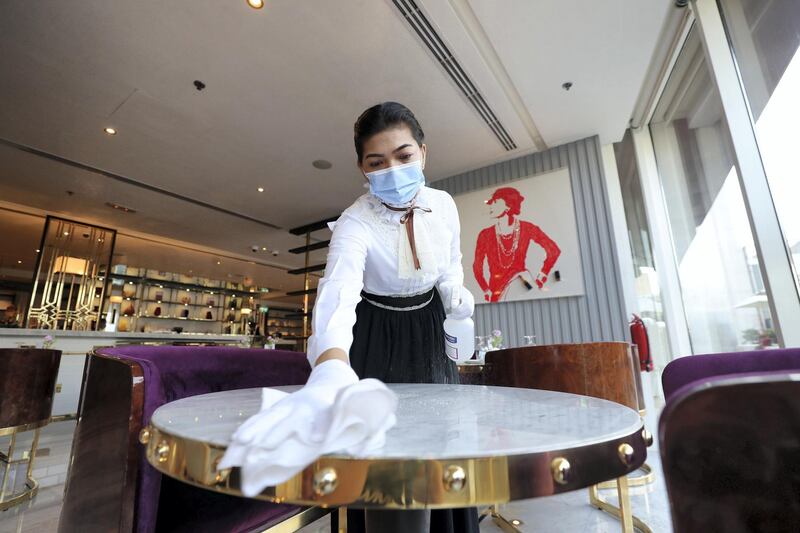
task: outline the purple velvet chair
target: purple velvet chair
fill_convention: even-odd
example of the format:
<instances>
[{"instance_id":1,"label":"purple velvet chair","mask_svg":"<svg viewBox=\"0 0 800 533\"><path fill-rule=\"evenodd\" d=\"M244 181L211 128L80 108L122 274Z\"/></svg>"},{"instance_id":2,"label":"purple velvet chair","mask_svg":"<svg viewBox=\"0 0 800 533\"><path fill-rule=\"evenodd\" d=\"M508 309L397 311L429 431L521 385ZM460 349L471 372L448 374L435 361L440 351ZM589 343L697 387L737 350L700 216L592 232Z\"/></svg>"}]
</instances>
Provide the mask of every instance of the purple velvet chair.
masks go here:
<instances>
[{"instance_id":1,"label":"purple velvet chair","mask_svg":"<svg viewBox=\"0 0 800 533\"><path fill-rule=\"evenodd\" d=\"M781 349L699 355L683 357L674 360L668 364L662 374L662 384L667 404L684 387L690 386L694 383L733 374L756 374L775 371L793 371L800 370L800 348Z\"/></svg>"},{"instance_id":2,"label":"purple velvet chair","mask_svg":"<svg viewBox=\"0 0 800 533\"><path fill-rule=\"evenodd\" d=\"M275 504L224 495L187 485L160 474L147 463L143 447L138 442L138 433L149 421L156 408L168 402L195 395L225 390L269 386L304 384L311 370L303 353L215 346L147 346L131 345L98 349L88 357L85 369L78 423L73 441L72 458L59 526L59 532L117 531L150 533L156 531L229 532L264 531L280 523L285 532L288 520L299 527L327 514L326 510Z\"/></svg>"},{"instance_id":3,"label":"purple velvet chair","mask_svg":"<svg viewBox=\"0 0 800 533\"><path fill-rule=\"evenodd\" d=\"M662 379L667 404L659 420L659 435L662 464L669 496L674 530L678 533L702 531L749 532L770 532L797 531L800 526L800 348L691 356L675 360L665 368Z\"/></svg>"}]
</instances>

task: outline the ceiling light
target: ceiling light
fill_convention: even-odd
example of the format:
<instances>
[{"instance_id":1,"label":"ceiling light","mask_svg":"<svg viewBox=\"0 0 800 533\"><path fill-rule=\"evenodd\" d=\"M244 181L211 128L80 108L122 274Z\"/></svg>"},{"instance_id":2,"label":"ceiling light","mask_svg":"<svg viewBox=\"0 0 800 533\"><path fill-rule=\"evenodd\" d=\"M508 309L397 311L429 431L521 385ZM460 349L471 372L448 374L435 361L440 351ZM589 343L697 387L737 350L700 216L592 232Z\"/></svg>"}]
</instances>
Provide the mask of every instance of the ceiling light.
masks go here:
<instances>
[{"instance_id":1,"label":"ceiling light","mask_svg":"<svg viewBox=\"0 0 800 533\"><path fill-rule=\"evenodd\" d=\"M332 168L332 163L329 161L321 159L312 162L313 166L318 169L325 170Z\"/></svg>"},{"instance_id":2,"label":"ceiling light","mask_svg":"<svg viewBox=\"0 0 800 533\"><path fill-rule=\"evenodd\" d=\"M36 253L40 253L40 249L36 249L36 251L35 249Z\"/></svg>"},{"instance_id":3,"label":"ceiling light","mask_svg":"<svg viewBox=\"0 0 800 533\"><path fill-rule=\"evenodd\" d=\"M222 263L219 261L217 261L216 264L219 265Z\"/></svg>"},{"instance_id":4,"label":"ceiling light","mask_svg":"<svg viewBox=\"0 0 800 533\"><path fill-rule=\"evenodd\" d=\"M261 9L264 5L264 4L263 0L247 0L247 4L251 7L255 9Z\"/></svg>"},{"instance_id":5,"label":"ceiling light","mask_svg":"<svg viewBox=\"0 0 800 533\"><path fill-rule=\"evenodd\" d=\"M266 247L262 247L262 251L267 251L267 248Z\"/></svg>"},{"instance_id":6,"label":"ceiling light","mask_svg":"<svg viewBox=\"0 0 800 533\"><path fill-rule=\"evenodd\" d=\"M263 187L259 187L257 188L258 192L264 192L264 188Z\"/></svg>"},{"instance_id":7,"label":"ceiling light","mask_svg":"<svg viewBox=\"0 0 800 533\"><path fill-rule=\"evenodd\" d=\"M68 236L69 234L69 232L68 231L64 231L63 234L64 236Z\"/></svg>"},{"instance_id":8,"label":"ceiling light","mask_svg":"<svg viewBox=\"0 0 800 533\"><path fill-rule=\"evenodd\" d=\"M110 127L106 127L105 129L104 127L104 132L108 135L112 136L117 134L117 130L114 128Z\"/></svg>"},{"instance_id":9,"label":"ceiling light","mask_svg":"<svg viewBox=\"0 0 800 533\"><path fill-rule=\"evenodd\" d=\"M17 264L22 264L22 261L20 260L16 261L19 263Z\"/></svg>"},{"instance_id":10,"label":"ceiling light","mask_svg":"<svg viewBox=\"0 0 800 533\"><path fill-rule=\"evenodd\" d=\"M136 210L133 209L119 204L110 202L106 202L105 206L106 205L114 209L122 211L126 213L136 213Z\"/></svg>"}]
</instances>

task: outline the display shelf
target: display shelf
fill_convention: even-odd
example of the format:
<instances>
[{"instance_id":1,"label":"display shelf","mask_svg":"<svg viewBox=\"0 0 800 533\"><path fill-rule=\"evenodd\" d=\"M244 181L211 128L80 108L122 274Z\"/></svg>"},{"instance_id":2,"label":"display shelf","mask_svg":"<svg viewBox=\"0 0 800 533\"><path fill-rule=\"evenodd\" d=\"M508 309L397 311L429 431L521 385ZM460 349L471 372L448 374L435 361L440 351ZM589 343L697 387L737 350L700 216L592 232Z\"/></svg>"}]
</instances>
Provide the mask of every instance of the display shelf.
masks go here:
<instances>
[{"instance_id":1,"label":"display shelf","mask_svg":"<svg viewBox=\"0 0 800 533\"><path fill-rule=\"evenodd\" d=\"M290 342L297 344L297 341L305 340L302 336L295 333L303 331L302 320L297 320L290 318L290 315L295 314L303 310L296 308L284 308L269 306L266 318L265 317L266 327L265 325L267 335L274 336L275 338ZM283 322L283 324L275 324L276 321Z\"/></svg>"},{"instance_id":2,"label":"display shelf","mask_svg":"<svg viewBox=\"0 0 800 533\"><path fill-rule=\"evenodd\" d=\"M156 320L199 322L209 323L214 325L188 329L208 330L209 326L218 332L235 334L246 332L255 317L242 312L242 308L257 309L260 297L267 291L230 282L170 273L158 272L146 269L127 267L107 276L112 289L104 303L110 311L112 304L125 322L119 326L131 331L145 330ZM111 295L124 298L121 304L109 301ZM190 316L181 316L184 310ZM207 312L211 318L205 318Z\"/></svg>"},{"instance_id":3,"label":"display shelf","mask_svg":"<svg viewBox=\"0 0 800 533\"><path fill-rule=\"evenodd\" d=\"M214 319L194 318L188 317L164 316L155 316L141 315L137 315L136 318L148 319L157 320L182 320L187 321L210 322L220 322Z\"/></svg>"},{"instance_id":4,"label":"display shelf","mask_svg":"<svg viewBox=\"0 0 800 533\"><path fill-rule=\"evenodd\" d=\"M220 307L216 303L212 306L207 304L187 303L181 302L160 300L146 299L141 299L141 301L152 303L170 305L178 305L182 306L214 308Z\"/></svg>"}]
</instances>

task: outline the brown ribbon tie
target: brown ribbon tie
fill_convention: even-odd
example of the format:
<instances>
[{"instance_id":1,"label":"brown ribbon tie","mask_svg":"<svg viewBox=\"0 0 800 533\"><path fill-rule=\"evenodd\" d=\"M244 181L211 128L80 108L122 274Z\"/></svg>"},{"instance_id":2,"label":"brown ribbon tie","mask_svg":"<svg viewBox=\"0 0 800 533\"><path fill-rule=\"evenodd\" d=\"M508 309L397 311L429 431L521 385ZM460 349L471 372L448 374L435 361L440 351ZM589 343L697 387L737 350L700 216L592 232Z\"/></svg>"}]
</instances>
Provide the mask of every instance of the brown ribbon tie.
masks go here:
<instances>
[{"instance_id":1,"label":"brown ribbon tie","mask_svg":"<svg viewBox=\"0 0 800 533\"><path fill-rule=\"evenodd\" d=\"M393 207L385 203L382 203L385 207L393 211L405 213L400 217L400 223L405 226L407 235L411 249L415 269L420 270L421 268L416 249L413 220L414 220L414 211L417 210L424 212L430 213L431 209L414 205L404 208Z\"/></svg>"}]
</instances>

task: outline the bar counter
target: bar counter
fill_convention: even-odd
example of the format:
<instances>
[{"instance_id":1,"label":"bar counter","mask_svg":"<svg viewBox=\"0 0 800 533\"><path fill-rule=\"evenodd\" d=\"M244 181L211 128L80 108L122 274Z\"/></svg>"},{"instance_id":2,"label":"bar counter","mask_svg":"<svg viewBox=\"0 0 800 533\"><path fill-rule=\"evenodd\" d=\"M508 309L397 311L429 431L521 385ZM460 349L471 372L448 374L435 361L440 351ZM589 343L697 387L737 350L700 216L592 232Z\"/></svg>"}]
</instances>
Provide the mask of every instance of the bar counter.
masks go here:
<instances>
[{"instance_id":1,"label":"bar counter","mask_svg":"<svg viewBox=\"0 0 800 533\"><path fill-rule=\"evenodd\" d=\"M53 416L74 415L77 411L85 361L87 353L96 347L103 346L113 346L123 344L137 344L208 343L249 346L252 338L247 335L204 334L200 333L132 332L80 331L12 328L0 328L0 348L15 348L26 346L42 347L44 339L48 334L56 340L51 347L62 352L61 361L52 412Z\"/></svg>"}]
</instances>

